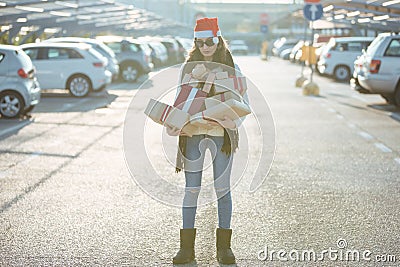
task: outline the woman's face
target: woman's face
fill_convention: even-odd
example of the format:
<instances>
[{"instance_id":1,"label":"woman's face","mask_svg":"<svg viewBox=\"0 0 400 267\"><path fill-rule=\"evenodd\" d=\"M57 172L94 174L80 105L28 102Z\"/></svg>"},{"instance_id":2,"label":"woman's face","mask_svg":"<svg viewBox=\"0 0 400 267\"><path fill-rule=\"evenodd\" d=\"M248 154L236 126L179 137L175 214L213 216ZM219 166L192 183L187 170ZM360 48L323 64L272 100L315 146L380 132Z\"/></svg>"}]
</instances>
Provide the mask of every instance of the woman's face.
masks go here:
<instances>
[{"instance_id":1,"label":"woman's face","mask_svg":"<svg viewBox=\"0 0 400 267\"><path fill-rule=\"evenodd\" d=\"M197 38L195 41L196 45L204 57L209 57L213 56L213 55L217 49L217 44L214 44L212 40L214 38Z\"/></svg>"}]
</instances>

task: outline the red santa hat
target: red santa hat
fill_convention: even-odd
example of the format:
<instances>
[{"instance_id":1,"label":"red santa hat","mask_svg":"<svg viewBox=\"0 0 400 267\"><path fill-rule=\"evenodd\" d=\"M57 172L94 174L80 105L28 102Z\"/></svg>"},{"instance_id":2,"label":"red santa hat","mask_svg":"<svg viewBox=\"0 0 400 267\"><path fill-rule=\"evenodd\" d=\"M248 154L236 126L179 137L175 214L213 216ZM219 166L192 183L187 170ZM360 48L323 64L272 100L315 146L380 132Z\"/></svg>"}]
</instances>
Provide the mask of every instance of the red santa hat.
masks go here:
<instances>
[{"instance_id":1,"label":"red santa hat","mask_svg":"<svg viewBox=\"0 0 400 267\"><path fill-rule=\"evenodd\" d=\"M194 37L197 38L206 38L213 37L213 41L215 45L216 44L220 41L219 40L218 36L221 36L221 33L219 29L218 23L218 19L216 18L201 18L196 21L196 25L194 31Z\"/></svg>"}]
</instances>

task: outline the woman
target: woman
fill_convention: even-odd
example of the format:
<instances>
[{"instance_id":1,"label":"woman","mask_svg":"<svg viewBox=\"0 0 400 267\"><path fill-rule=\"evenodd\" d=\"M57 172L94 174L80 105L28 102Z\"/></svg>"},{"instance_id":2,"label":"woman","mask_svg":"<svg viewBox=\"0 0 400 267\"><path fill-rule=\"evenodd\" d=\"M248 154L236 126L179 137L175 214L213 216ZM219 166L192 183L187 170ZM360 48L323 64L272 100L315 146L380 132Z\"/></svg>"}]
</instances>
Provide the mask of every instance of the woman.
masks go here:
<instances>
[{"instance_id":1,"label":"woman","mask_svg":"<svg viewBox=\"0 0 400 267\"><path fill-rule=\"evenodd\" d=\"M220 263L227 264L235 264L235 257L231 249L231 237L232 231L230 227L232 208L232 203L230 189L230 177L232 165L233 155L238 146L238 133L237 129L241 123L241 119L233 120L226 117L222 120L208 121L209 127L203 129L199 127L198 131L191 137L186 136L178 129L167 127L168 134L174 136L179 135L179 148L177 160L177 172L184 168L186 184L182 210L183 220L183 227L180 231L180 250L173 259L173 264L182 264L192 262L195 257L194 247L196 231L194 227L198 196L200 192L205 150L213 146L209 145L213 142L216 148L213 163L214 185L218 200L218 214L219 226L216 233L217 258ZM227 66L225 70L231 75L235 74L235 64L219 29L217 18L203 18L196 21L194 47L190 52L181 72L181 77L186 73L191 73L195 65L201 61L209 69L216 66ZM214 87L207 96L215 95ZM247 94L243 98L248 102ZM200 147L201 142L206 145Z\"/></svg>"}]
</instances>

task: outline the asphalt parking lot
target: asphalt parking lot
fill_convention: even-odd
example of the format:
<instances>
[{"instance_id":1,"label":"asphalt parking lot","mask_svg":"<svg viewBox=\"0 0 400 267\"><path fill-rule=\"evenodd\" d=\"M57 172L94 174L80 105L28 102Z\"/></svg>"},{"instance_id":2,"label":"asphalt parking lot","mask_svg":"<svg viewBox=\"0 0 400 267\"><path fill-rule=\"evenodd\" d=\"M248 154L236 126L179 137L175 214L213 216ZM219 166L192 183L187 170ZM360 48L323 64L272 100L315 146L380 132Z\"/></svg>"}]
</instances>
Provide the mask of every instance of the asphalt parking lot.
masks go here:
<instances>
[{"instance_id":1,"label":"asphalt parking lot","mask_svg":"<svg viewBox=\"0 0 400 267\"><path fill-rule=\"evenodd\" d=\"M254 119L248 117L242 126L246 131L249 149L249 161L237 156L234 171L244 170L245 175L233 189L233 229L232 248L237 258L237 266L399 266L400 250L398 242L400 202L398 196L400 192L400 110L376 95L361 95L352 91L347 83L338 83L326 77L315 76L315 82L320 86L320 96L302 96L302 90L293 86L301 67L276 58L263 62L256 56L241 56L236 59L242 70L257 87L264 99L258 98L256 92L248 92L253 107L260 107L267 101L274 120L274 140L264 146L259 146L259 129ZM124 158L124 130L126 111L141 117L148 100L143 97L134 108L129 105L138 91L139 83L118 83L110 86L107 92L96 93L81 99L73 98L61 91L46 92L39 105L28 118L0 121L0 266L171 266L173 256L179 248L179 229L181 225L181 212L179 207L164 204L143 190L137 180L149 174L146 168L130 174ZM217 222L216 204L212 203L198 208L197 221L196 262L187 266L219 266L215 258L215 230ZM262 149L275 155L268 175L259 189L251 193L249 187L254 170L260 167L269 168L269 163L252 160ZM166 180L183 185L183 174L176 174L164 157L155 157L153 165ZM360 260L338 258L349 250L360 252ZM305 251L315 251L316 259L295 259ZM258 108L254 118L262 119L267 113ZM156 141L159 132L151 130L146 133ZM205 185L211 179L208 169L204 176ZM144 143L132 134L133 142ZM148 151L150 157L158 151L154 145L154 151ZM248 150L243 146L238 153ZM286 252L278 256L280 250Z\"/></svg>"}]
</instances>

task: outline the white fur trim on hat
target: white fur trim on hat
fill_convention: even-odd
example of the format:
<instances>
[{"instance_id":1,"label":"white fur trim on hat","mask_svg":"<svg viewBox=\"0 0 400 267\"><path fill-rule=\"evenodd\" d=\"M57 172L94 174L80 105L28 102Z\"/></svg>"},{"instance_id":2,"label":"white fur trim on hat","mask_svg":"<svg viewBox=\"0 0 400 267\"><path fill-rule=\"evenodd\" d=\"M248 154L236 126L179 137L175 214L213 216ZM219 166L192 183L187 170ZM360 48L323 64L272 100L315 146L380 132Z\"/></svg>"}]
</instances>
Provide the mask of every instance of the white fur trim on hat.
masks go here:
<instances>
[{"instance_id":1,"label":"white fur trim on hat","mask_svg":"<svg viewBox=\"0 0 400 267\"><path fill-rule=\"evenodd\" d=\"M197 38L201 38L216 37L213 34L212 30L207 30L205 31L195 31L194 33L194 37ZM217 36L221 36L221 32L219 30L217 33Z\"/></svg>"}]
</instances>

